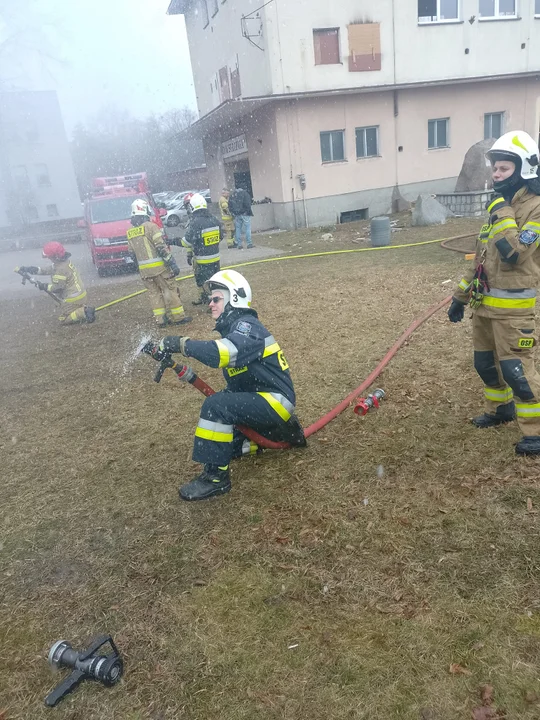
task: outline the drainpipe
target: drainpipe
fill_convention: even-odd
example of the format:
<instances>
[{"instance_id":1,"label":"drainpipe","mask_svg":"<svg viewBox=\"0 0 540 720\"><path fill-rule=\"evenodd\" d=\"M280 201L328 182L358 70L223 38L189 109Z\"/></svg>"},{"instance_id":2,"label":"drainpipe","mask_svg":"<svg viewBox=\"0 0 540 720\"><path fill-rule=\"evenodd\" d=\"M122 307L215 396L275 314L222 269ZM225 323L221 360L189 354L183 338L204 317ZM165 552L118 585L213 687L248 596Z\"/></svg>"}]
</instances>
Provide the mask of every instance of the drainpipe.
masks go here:
<instances>
[{"instance_id":1,"label":"drainpipe","mask_svg":"<svg viewBox=\"0 0 540 720\"><path fill-rule=\"evenodd\" d=\"M305 227L308 228L309 226L307 210L306 202L305 198L306 180L304 173L297 175L301 189L305 223Z\"/></svg>"},{"instance_id":2,"label":"drainpipe","mask_svg":"<svg viewBox=\"0 0 540 720\"><path fill-rule=\"evenodd\" d=\"M298 223L296 211L295 197L295 193L294 188L291 188L292 202L295 229L297 230L298 228Z\"/></svg>"}]
</instances>

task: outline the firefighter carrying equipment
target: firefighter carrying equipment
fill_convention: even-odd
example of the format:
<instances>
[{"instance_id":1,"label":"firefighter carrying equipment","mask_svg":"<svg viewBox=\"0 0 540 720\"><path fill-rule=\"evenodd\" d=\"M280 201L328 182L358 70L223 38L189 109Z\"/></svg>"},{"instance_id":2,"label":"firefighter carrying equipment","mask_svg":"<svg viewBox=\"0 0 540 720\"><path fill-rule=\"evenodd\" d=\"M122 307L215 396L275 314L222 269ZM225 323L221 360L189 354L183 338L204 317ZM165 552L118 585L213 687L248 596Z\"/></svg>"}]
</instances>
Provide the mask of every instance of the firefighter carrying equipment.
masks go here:
<instances>
[{"instance_id":1,"label":"firefighter carrying equipment","mask_svg":"<svg viewBox=\"0 0 540 720\"><path fill-rule=\"evenodd\" d=\"M220 269L220 256L219 245L224 233L222 223L210 213L207 209L203 208L192 212L184 238L180 242L193 256L193 270L197 287L202 288L205 282Z\"/></svg>"},{"instance_id":2,"label":"firefighter carrying equipment","mask_svg":"<svg viewBox=\"0 0 540 720\"><path fill-rule=\"evenodd\" d=\"M219 200L219 206L221 214L221 219L223 223L226 237L227 245L228 248L236 248L235 237L235 226L234 219L230 211L228 199L223 193Z\"/></svg>"},{"instance_id":3,"label":"firefighter carrying equipment","mask_svg":"<svg viewBox=\"0 0 540 720\"><path fill-rule=\"evenodd\" d=\"M296 446L305 446L306 442L302 429L294 413L295 405L295 393L287 361L279 345L271 334L258 319L257 313L251 309L237 308L219 316L215 329L221 334L222 339L213 341L199 341L186 338L169 337L162 340L162 346L170 352L181 352L187 357L193 357L209 367L222 368L228 389L206 398L202 406L193 449L193 460L202 464L220 467L228 466L234 454L234 442L247 440L234 426L244 425L269 438L287 442Z\"/></svg>"},{"instance_id":4,"label":"firefighter carrying equipment","mask_svg":"<svg viewBox=\"0 0 540 720\"><path fill-rule=\"evenodd\" d=\"M481 264L486 275L487 286L484 290L479 306L473 308L473 336L475 368L484 383L485 415L496 420L510 417L515 411L520 428L525 437L540 437L540 377L534 363L534 351L537 344L535 321L536 288L540 281L540 256L538 252L540 241L540 198L535 185L526 181L524 186L503 203L497 193L488 205L490 220L488 227L484 227L477 242L475 265L462 279L454 295L455 300L466 304L476 291L473 282ZM494 423L474 422L479 427L487 427ZM531 450L537 445L528 443L526 449Z\"/></svg>"},{"instance_id":5,"label":"firefighter carrying equipment","mask_svg":"<svg viewBox=\"0 0 540 720\"><path fill-rule=\"evenodd\" d=\"M92 323L95 319L95 309L85 304L87 294L77 269L70 259L71 254L64 249L60 243L48 243L44 246L43 253L53 253L46 256L53 257L52 265L37 268L37 275L51 275L51 282L45 285L43 289L59 298L61 301L58 319L62 326L77 323ZM56 256L60 251L58 247L50 249L49 245L59 245L63 252L61 257ZM36 270L36 266L32 266L32 270Z\"/></svg>"},{"instance_id":6,"label":"firefighter carrying equipment","mask_svg":"<svg viewBox=\"0 0 540 720\"><path fill-rule=\"evenodd\" d=\"M50 241L44 245L42 252L42 257L52 260L58 260L66 256L66 251L63 245L56 241Z\"/></svg>"},{"instance_id":7,"label":"firefighter carrying equipment","mask_svg":"<svg viewBox=\"0 0 540 720\"><path fill-rule=\"evenodd\" d=\"M154 223L147 220L127 230L127 238L130 249L136 257L142 281L148 291L150 301L156 323L160 326L164 326L168 323L179 324L190 322L191 318L186 317L182 304L178 285L174 279L179 273L179 269L169 249L164 241L162 230ZM134 216L132 221L138 217L144 217L144 215Z\"/></svg>"}]
</instances>

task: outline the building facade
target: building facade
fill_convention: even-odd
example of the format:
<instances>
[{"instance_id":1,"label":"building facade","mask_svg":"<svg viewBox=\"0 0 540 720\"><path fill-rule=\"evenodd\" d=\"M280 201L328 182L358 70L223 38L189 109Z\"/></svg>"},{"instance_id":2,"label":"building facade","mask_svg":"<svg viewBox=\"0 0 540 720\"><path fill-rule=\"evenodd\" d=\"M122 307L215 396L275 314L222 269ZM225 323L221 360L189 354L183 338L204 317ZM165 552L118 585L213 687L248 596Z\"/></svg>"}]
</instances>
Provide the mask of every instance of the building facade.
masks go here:
<instances>
[{"instance_id":1,"label":"building facade","mask_svg":"<svg viewBox=\"0 0 540 720\"><path fill-rule=\"evenodd\" d=\"M200 120L189 130L203 140L212 194L217 196L222 186L242 185L251 191L255 200L271 199L275 225L286 228L340 222L397 210L402 199L414 200L420 192L452 192L467 149L477 142L512 129L523 129L537 137L540 123L540 0L363 0L341 0L333 5L321 0L273 0L265 5L254 0L172 0L168 12L185 14Z\"/></svg>"},{"instance_id":2,"label":"building facade","mask_svg":"<svg viewBox=\"0 0 540 720\"><path fill-rule=\"evenodd\" d=\"M82 208L74 170L58 101L55 91L0 92L0 228L17 227L42 223L51 223L82 216Z\"/></svg>"}]
</instances>

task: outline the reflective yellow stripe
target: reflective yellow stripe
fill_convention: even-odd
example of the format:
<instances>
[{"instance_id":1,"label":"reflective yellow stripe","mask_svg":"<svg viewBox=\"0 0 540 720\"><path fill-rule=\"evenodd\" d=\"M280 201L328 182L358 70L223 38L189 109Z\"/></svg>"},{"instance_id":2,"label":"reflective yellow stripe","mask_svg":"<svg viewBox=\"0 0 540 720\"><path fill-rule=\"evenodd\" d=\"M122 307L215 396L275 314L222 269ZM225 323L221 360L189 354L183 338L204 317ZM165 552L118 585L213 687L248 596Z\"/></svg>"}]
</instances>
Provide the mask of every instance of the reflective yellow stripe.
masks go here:
<instances>
[{"instance_id":1,"label":"reflective yellow stripe","mask_svg":"<svg viewBox=\"0 0 540 720\"><path fill-rule=\"evenodd\" d=\"M65 302L72 303L72 302L76 302L85 298L87 294L85 290L83 292L76 296L70 297L65 298Z\"/></svg>"},{"instance_id":2,"label":"reflective yellow stripe","mask_svg":"<svg viewBox=\"0 0 540 720\"><path fill-rule=\"evenodd\" d=\"M206 264L215 263L219 262L219 256L217 257L214 256L208 259L207 259L199 257L196 258L196 262L199 264Z\"/></svg>"},{"instance_id":3,"label":"reflective yellow stripe","mask_svg":"<svg viewBox=\"0 0 540 720\"><path fill-rule=\"evenodd\" d=\"M517 229L518 227L514 219L506 218L494 224L491 229L490 236L493 237L498 234L508 229Z\"/></svg>"},{"instance_id":4,"label":"reflective yellow stripe","mask_svg":"<svg viewBox=\"0 0 540 720\"><path fill-rule=\"evenodd\" d=\"M229 364L230 360L230 353L228 347L224 343L217 339L215 342L218 349L220 358L218 367L221 368L225 367Z\"/></svg>"},{"instance_id":5,"label":"reflective yellow stripe","mask_svg":"<svg viewBox=\"0 0 540 720\"><path fill-rule=\"evenodd\" d=\"M288 421L291 417L291 413L286 410L270 393L260 392L256 394L258 394L265 399L276 412L284 421Z\"/></svg>"},{"instance_id":6,"label":"reflective yellow stripe","mask_svg":"<svg viewBox=\"0 0 540 720\"><path fill-rule=\"evenodd\" d=\"M527 404L521 403L516 403L516 411L518 417L540 417L540 403L531 403Z\"/></svg>"},{"instance_id":7,"label":"reflective yellow stripe","mask_svg":"<svg viewBox=\"0 0 540 720\"><path fill-rule=\"evenodd\" d=\"M280 347L278 343L277 342L264 349L263 356L263 358L267 357L280 351Z\"/></svg>"},{"instance_id":8,"label":"reflective yellow stripe","mask_svg":"<svg viewBox=\"0 0 540 720\"><path fill-rule=\"evenodd\" d=\"M67 280L67 276L61 275L53 275L52 278L53 283L64 280Z\"/></svg>"},{"instance_id":9,"label":"reflective yellow stripe","mask_svg":"<svg viewBox=\"0 0 540 720\"><path fill-rule=\"evenodd\" d=\"M154 309L153 312L154 316L161 316L165 314L166 313L166 309L164 308L157 308L159 309Z\"/></svg>"},{"instance_id":10,"label":"reflective yellow stripe","mask_svg":"<svg viewBox=\"0 0 540 720\"><path fill-rule=\"evenodd\" d=\"M461 290L466 291L468 290L471 284L466 278L462 278L458 286Z\"/></svg>"},{"instance_id":11,"label":"reflective yellow stripe","mask_svg":"<svg viewBox=\"0 0 540 720\"><path fill-rule=\"evenodd\" d=\"M162 266L164 266L164 261L162 260L158 260L160 261L150 262L139 262L139 268L145 269L150 268Z\"/></svg>"},{"instance_id":12,"label":"reflective yellow stripe","mask_svg":"<svg viewBox=\"0 0 540 720\"><path fill-rule=\"evenodd\" d=\"M178 306L180 307L172 308L170 310L171 315L182 314L184 311L183 306Z\"/></svg>"},{"instance_id":13,"label":"reflective yellow stripe","mask_svg":"<svg viewBox=\"0 0 540 720\"><path fill-rule=\"evenodd\" d=\"M513 308L517 309L522 308L534 308L536 303L536 298L522 299L513 299L499 298L487 296L484 296L482 300L482 305L501 308Z\"/></svg>"},{"instance_id":14,"label":"reflective yellow stripe","mask_svg":"<svg viewBox=\"0 0 540 720\"><path fill-rule=\"evenodd\" d=\"M513 392L511 388L507 388L503 390L500 390L485 386L484 391L485 399L493 401L502 403L502 404L510 402L513 398Z\"/></svg>"},{"instance_id":15,"label":"reflective yellow stripe","mask_svg":"<svg viewBox=\"0 0 540 720\"><path fill-rule=\"evenodd\" d=\"M225 433L207 429L201 427L197 427L195 432L195 436L203 439L212 441L217 442L233 442L233 433Z\"/></svg>"},{"instance_id":16,"label":"reflective yellow stripe","mask_svg":"<svg viewBox=\"0 0 540 720\"><path fill-rule=\"evenodd\" d=\"M524 230L529 229L533 230L538 231L540 232L540 223L530 221L526 223L525 224L522 229Z\"/></svg>"}]
</instances>

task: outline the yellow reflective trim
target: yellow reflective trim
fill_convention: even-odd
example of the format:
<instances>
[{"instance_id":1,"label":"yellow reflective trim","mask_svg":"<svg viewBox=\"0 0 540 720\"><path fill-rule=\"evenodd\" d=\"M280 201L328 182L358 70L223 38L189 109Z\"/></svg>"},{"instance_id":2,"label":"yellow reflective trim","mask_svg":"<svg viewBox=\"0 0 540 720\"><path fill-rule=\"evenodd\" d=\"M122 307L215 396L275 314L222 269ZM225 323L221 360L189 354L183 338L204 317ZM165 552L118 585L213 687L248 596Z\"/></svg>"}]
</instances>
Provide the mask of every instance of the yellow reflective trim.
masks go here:
<instances>
[{"instance_id":1,"label":"yellow reflective trim","mask_svg":"<svg viewBox=\"0 0 540 720\"><path fill-rule=\"evenodd\" d=\"M164 266L164 262L165 261L161 260L156 262L150 263L145 263L144 261L139 263L139 268L145 269L150 268Z\"/></svg>"},{"instance_id":2,"label":"yellow reflective trim","mask_svg":"<svg viewBox=\"0 0 540 720\"><path fill-rule=\"evenodd\" d=\"M195 432L195 436L203 439L215 442L226 442L228 443L233 441L233 433L226 433L205 429L206 428L197 427Z\"/></svg>"},{"instance_id":3,"label":"yellow reflective trim","mask_svg":"<svg viewBox=\"0 0 540 720\"><path fill-rule=\"evenodd\" d=\"M171 315L181 314L185 311L184 310L183 306L178 306L180 307L172 308L170 310Z\"/></svg>"},{"instance_id":4,"label":"yellow reflective trim","mask_svg":"<svg viewBox=\"0 0 540 720\"><path fill-rule=\"evenodd\" d=\"M215 342L218 349L220 358L218 367L223 368L227 366L230 361L230 354L229 350L225 344L219 340L213 342Z\"/></svg>"},{"instance_id":5,"label":"yellow reflective trim","mask_svg":"<svg viewBox=\"0 0 540 720\"><path fill-rule=\"evenodd\" d=\"M270 393L260 392L256 394L258 394L265 399L280 417L286 422L290 419L291 415Z\"/></svg>"},{"instance_id":6,"label":"yellow reflective trim","mask_svg":"<svg viewBox=\"0 0 540 720\"><path fill-rule=\"evenodd\" d=\"M490 237L494 237L495 235L500 233L508 229L517 229L518 227L514 219L508 218L498 222L493 225L490 233Z\"/></svg>"},{"instance_id":7,"label":"yellow reflective trim","mask_svg":"<svg viewBox=\"0 0 540 720\"><path fill-rule=\"evenodd\" d=\"M512 143L523 150L527 153L529 153L529 151L519 139L519 138L516 134L512 139Z\"/></svg>"},{"instance_id":8,"label":"yellow reflective trim","mask_svg":"<svg viewBox=\"0 0 540 720\"><path fill-rule=\"evenodd\" d=\"M534 403L528 404L520 403L516 403L516 412L518 417L540 417L540 403Z\"/></svg>"},{"instance_id":9,"label":"yellow reflective trim","mask_svg":"<svg viewBox=\"0 0 540 720\"><path fill-rule=\"evenodd\" d=\"M263 353L263 358L268 357L268 356L280 351L280 347L278 343L276 342L266 348L265 349Z\"/></svg>"},{"instance_id":10,"label":"yellow reflective trim","mask_svg":"<svg viewBox=\"0 0 540 720\"><path fill-rule=\"evenodd\" d=\"M536 303L536 298L521 299L498 298L487 296L483 296L482 305L499 308L512 308L516 309L523 308L534 308Z\"/></svg>"},{"instance_id":11,"label":"yellow reflective trim","mask_svg":"<svg viewBox=\"0 0 540 720\"><path fill-rule=\"evenodd\" d=\"M85 298L87 294L85 290L83 292L76 296L72 297L68 297L64 299L64 301L69 303L76 302Z\"/></svg>"},{"instance_id":12,"label":"yellow reflective trim","mask_svg":"<svg viewBox=\"0 0 540 720\"><path fill-rule=\"evenodd\" d=\"M530 221L526 223L525 223L522 229L524 230L528 229L539 230L540 232L540 223Z\"/></svg>"},{"instance_id":13,"label":"yellow reflective trim","mask_svg":"<svg viewBox=\"0 0 540 720\"><path fill-rule=\"evenodd\" d=\"M134 227L128 230L127 233L127 238L130 239L134 237L141 236L145 234L145 229L143 225L135 227Z\"/></svg>"},{"instance_id":14,"label":"yellow reflective trim","mask_svg":"<svg viewBox=\"0 0 540 720\"><path fill-rule=\"evenodd\" d=\"M467 281L466 278L462 278L458 286L461 289L465 291L468 290L471 284L471 282Z\"/></svg>"},{"instance_id":15,"label":"yellow reflective trim","mask_svg":"<svg viewBox=\"0 0 540 720\"><path fill-rule=\"evenodd\" d=\"M503 390L499 390L485 386L484 391L484 395L486 399L491 400L497 402L505 403L510 402L513 398L513 392L511 388L508 388Z\"/></svg>"},{"instance_id":16,"label":"yellow reflective trim","mask_svg":"<svg viewBox=\"0 0 540 720\"><path fill-rule=\"evenodd\" d=\"M166 313L166 309L164 308L153 309L153 314L156 316L161 316L165 314Z\"/></svg>"},{"instance_id":17,"label":"yellow reflective trim","mask_svg":"<svg viewBox=\"0 0 540 720\"><path fill-rule=\"evenodd\" d=\"M196 260L197 264L206 264L217 263L221 260L218 258L213 257L209 259L204 259L200 257L197 257Z\"/></svg>"},{"instance_id":18,"label":"yellow reflective trim","mask_svg":"<svg viewBox=\"0 0 540 720\"><path fill-rule=\"evenodd\" d=\"M59 281L60 280L67 280L67 276L61 275L53 275L52 277L52 281L55 282Z\"/></svg>"}]
</instances>

